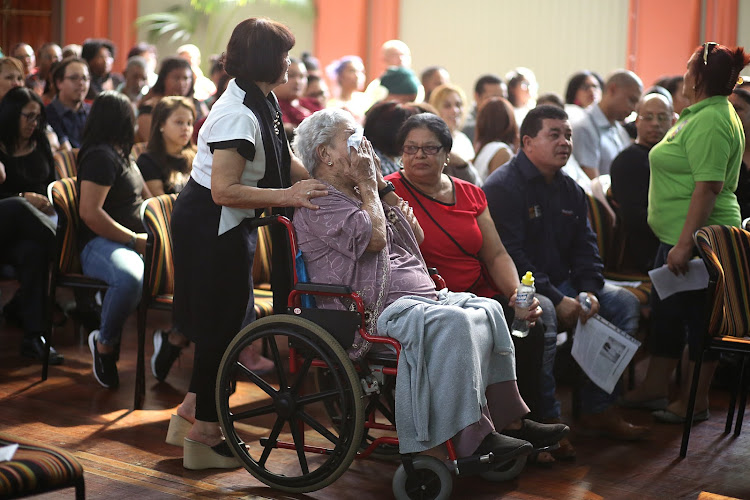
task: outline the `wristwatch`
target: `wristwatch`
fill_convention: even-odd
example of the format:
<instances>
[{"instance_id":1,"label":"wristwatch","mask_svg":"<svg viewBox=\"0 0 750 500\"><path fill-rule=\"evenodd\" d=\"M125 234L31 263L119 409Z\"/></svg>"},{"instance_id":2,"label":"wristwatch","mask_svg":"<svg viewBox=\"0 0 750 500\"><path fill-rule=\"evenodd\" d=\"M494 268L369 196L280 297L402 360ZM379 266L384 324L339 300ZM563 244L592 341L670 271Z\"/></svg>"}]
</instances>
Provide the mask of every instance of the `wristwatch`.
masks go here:
<instances>
[{"instance_id":1,"label":"wristwatch","mask_svg":"<svg viewBox=\"0 0 750 500\"><path fill-rule=\"evenodd\" d=\"M382 198L388 194L395 191L395 187L393 183L389 181L386 181L386 183L385 187L379 190L378 189L379 197Z\"/></svg>"}]
</instances>

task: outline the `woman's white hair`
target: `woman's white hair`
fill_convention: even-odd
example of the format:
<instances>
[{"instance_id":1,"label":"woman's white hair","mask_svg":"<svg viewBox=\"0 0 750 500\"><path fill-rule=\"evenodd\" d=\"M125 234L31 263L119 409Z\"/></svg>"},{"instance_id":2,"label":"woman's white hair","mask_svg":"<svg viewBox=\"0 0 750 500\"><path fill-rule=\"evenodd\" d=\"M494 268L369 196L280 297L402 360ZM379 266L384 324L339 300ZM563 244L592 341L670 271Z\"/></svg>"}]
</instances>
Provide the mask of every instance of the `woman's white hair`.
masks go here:
<instances>
[{"instance_id":1,"label":"woman's white hair","mask_svg":"<svg viewBox=\"0 0 750 500\"><path fill-rule=\"evenodd\" d=\"M354 122L352 115L341 109L323 109L304 119L296 129L293 144L294 150L312 176L314 173L314 169L321 160L317 152L317 147L330 144L339 130L341 125Z\"/></svg>"}]
</instances>

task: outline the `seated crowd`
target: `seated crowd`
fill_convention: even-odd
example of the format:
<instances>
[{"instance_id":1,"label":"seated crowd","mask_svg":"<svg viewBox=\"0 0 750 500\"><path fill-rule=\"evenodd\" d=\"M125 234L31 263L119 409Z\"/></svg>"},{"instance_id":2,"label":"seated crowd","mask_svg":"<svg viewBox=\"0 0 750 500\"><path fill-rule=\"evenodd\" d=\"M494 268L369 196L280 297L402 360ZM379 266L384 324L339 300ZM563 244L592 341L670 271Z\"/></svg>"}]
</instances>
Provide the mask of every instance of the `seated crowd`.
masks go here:
<instances>
[{"instance_id":1,"label":"seated crowd","mask_svg":"<svg viewBox=\"0 0 750 500\"><path fill-rule=\"evenodd\" d=\"M560 446L535 458L541 462L575 458L558 400L555 370L559 336L597 314L632 335L645 332L652 359L645 383L624 396L619 385L610 395L585 377L576 395L581 411L578 428L594 435L623 440L645 439L651 428L628 423L618 414L617 405L653 410L657 422L681 423L686 413L685 393L670 403L667 384L686 343L694 363L701 316L701 291L686 293L662 300L652 292L650 327L639 323L642 305L633 293L605 281L605 270L640 276L663 264L679 275L693 255L693 231L709 223L737 225L750 215L750 86L739 77L750 58L741 51L707 43L689 59L685 76L665 78L649 89L633 71L616 70L605 78L586 69L571 76L564 97L539 93L540 86L530 68L515 68L503 78L491 73L477 77L472 104L444 66L430 66L418 77L411 68L411 55L405 43L393 39L382 46L387 70L365 88L365 68L360 57L347 54L323 69L309 53L289 58L287 79L272 86L280 116L270 117L273 129L284 128L277 155L291 143L292 180L308 178L318 198L284 206L298 208L293 221L312 282L352 285L375 313L367 329L410 343L398 325L416 320L390 307L419 297L423 313L463 335L446 340L432 333L435 363L451 364L465 350L477 356L466 376L449 383L474 384L453 413L443 413L431 441L420 440L420 421L398 419L403 451L423 451L454 436L460 455L492 451L508 459L528 452L525 440L538 448L559 442ZM216 132L223 115L211 119L211 109L223 110L248 90L216 61L208 78L200 70L200 49L187 44L158 64L154 46L140 43L131 49L122 75L113 71L114 45L109 40L91 39L78 46L17 44L0 62L0 248L0 273L19 280L19 289L1 310L5 320L24 330L20 355L42 361L45 354L46 267L55 246L55 211L47 197L47 186L56 179L53 155L59 150L76 152L80 226L78 245L83 273L110 285L101 298L77 292L75 313L86 314L94 377L105 388L119 386L117 363L123 326L141 298L147 236L139 218L140 204L149 197L195 190L193 166L230 153L249 162L256 153ZM533 343L509 337L519 275L533 271L537 295L529 314ZM152 371L161 382L188 341L199 341L175 328L155 332ZM621 247L616 262L604 262L589 217L591 203L601 203L613 216L615 238ZM716 360L703 370L695 419L708 419L708 390ZM468 327L478 307L506 326L502 333ZM187 425L196 419L194 383L176 417ZM265 371L273 363L255 351L247 354L247 365ZM437 267L451 292L435 290L426 268ZM441 396L436 391L408 401L428 401L430 417ZM372 346L359 338L351 357L363 356ZM62 364L65 358L51 348L49 363ZM497 354L499 338L516 357ZM365 138L351 150L348 141L363 130ZM577 299L583 292L591 303L587 311ZM146 144L140 155L132 157L136 142ZM467 410L478 402L481 418ZM324 226L315 212L331 215ZM346 267L332 275L333 261ZM406 374L398 387L409 392Z\"/></svg>"}]
</instances>

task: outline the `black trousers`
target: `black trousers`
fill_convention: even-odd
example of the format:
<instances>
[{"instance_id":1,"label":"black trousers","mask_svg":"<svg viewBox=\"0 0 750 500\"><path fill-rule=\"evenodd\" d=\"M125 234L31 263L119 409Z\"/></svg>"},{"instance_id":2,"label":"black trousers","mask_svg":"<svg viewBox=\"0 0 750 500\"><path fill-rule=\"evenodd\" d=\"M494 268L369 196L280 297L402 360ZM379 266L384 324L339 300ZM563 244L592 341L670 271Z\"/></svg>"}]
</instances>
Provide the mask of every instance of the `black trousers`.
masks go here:
<instances>
[{"instance_id":1,"label":"black trousers","mask_svg":"<svg viewBox=\"0 0 750 500\"><path fill-rule=\"evenodd\" d=\"M248 220L221 235L217 235L222 207L213 203L210 190L190 180L175 202L172 217L173 254L175 271L174 316L176 328L195 343L195 356L190 391L196 393L196 419L213 423L218 420L215 402L215 386L221 359L227 347L246 321L254 319L252 295L252 267L258 231L252 230Z\"/></svg>"},{"instance_id":2,"label":"black trousers","mask_svg":"<svg viewBox=\"0 0 750 500\"><path fill-rule=\"evenodd\" d=\"M48 296L48 274L54 249L56 228L51 219L35 208L26 200L20 197L0 198L0 263L11 265L15 270L20 286L16 296L12 299L20 314L25 332L37 334L45 332L49 326L48 322L50 318L45 314Z\"/></svg>"}]
</instances>

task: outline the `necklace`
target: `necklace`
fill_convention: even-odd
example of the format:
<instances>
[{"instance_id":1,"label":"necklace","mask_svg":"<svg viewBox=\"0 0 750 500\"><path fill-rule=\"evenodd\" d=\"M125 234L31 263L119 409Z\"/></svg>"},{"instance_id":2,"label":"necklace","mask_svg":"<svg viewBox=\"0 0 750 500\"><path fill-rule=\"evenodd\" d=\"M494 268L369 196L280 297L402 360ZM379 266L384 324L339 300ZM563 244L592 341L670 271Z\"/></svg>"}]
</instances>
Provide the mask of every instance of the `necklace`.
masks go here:
<instances>
[{"instance_id":1,"label":"necklace","mask_svg":"<svg viewBox=\"0 0 750 500\"><path fill-rule=\"evenodd\" d=\"M273 125L274 131L277 136L279 135L279 129L281 125L281 114L277 111L274 116Z\"/></svg>"}]
</instances>

